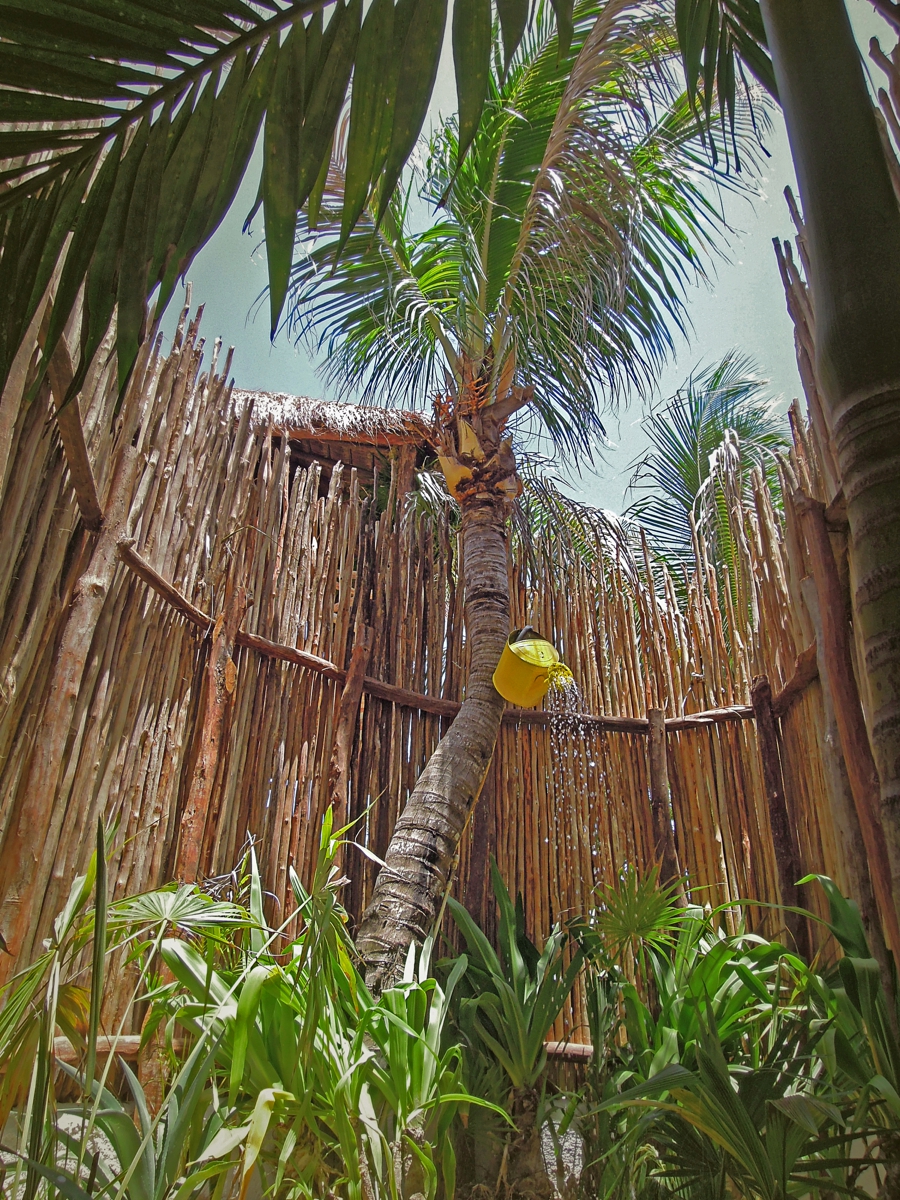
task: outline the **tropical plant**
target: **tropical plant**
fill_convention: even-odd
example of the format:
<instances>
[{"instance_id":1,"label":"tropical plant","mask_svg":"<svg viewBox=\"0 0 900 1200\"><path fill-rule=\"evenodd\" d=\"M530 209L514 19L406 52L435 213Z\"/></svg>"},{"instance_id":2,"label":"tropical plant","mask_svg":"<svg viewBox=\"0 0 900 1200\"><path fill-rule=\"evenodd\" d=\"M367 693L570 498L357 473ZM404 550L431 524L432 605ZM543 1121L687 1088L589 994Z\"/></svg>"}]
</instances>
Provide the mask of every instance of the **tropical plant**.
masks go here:
<instances>
[{"instance_id":1,"label":"tropical plant","mask_svg":"<svg viewBox=\"0 0 900 1200\"><path fill-rule=\"evenodd\" d=\"M243 1146L242 1176L244 1190L254 1169L260 1171L267 1186L310 1197L339 1193L353 1200L435 1195L441 1178L447 1195L453 1195L456 1165L451 1128L459 1108L490 1105L467 1091L461 1078L461 1050L446 1029L453 991L468 962L461 957L443 987L430 974L431 943L410 948L401 978L375 1001L354 966L355 954L338 894L345 881L334 863L345 830L332 830L330 809L325 818L314 877L309 892L290 874L303 932L286 947L280 947L278 931L266 927L258 872L251 850L249 907L252 918L250 945L239 954L208 954L181 939L164 939L160 951L174 979L152 995L158 1014L175 1022L201 1045L208 1045L227 1085L227 1104L219 1104L223 1123L198 1160L209 1173Z\"/></svg>"},{"instance_id":2,"label":"tropical plant","mask_svg":"<svg viewBox=\"0 0 900 1200\"><path fill-rule=\"evenodd\" d=\"M453 991L468 962L462 955L443 987L429 973L430 947L411 948L402 978L375 1002L355 968L339 892L344 882L334 863L343 830L334 831L328 811L310 891L292 876L302 932L290 943L265 920L262 888L252 845L247 860L247 907L213 900L191 885L107 903L103 830L88 875L76 881L47 954L10 983L0 1021L3 1119L17 1105L17 1145L2 1148L16 1159L14 1194L32 1197L48 1185L70 1200L101 1194L134 1200L184 1200L206 1189L220 1195L230 1179L242 1199L257 1173L276 1195L315 1197L339 1193L358 1200L436 1195L440 1174L447 1195L454 1194L455 1156L450 1130L458 1110L490 1106L462 1085L460 1047L446 1031ZM139 967L132 995L115 997L127 1020L135 1001L151 1004L141 1038L146 1045L165 1021L172 1054L170 1082L156 1112L127 1062L118 1060L134 1118L113 1085L117 1036L112 1037L102 1064L98 1030L108 957L125 953ZM53 1081L56 1030L62 1030L81 1053L77 1069L62 1064L82 1099L72 1106L57 1103ZM87 989L81 985L83 956L92 952ZM105 1153L96 1151L98 1134L109 1139Z\"/></svg>"},{"instance_id":3,"label":"tropical plant","mask_svg":"<svg viewBox=\"0 0 900 1200\"><path fill-rule=\"evenodd\" d=\"M687 1197L860 1194L860 1177L873 1164L892 1173L893 1129L899 1111L893 1098L896 1041L877 966L869 956L859 914L828 879L821 878L832 908L831 930L846 951L838 966L821 974L777 943L741 929L729 935L721 924L726 916L691 905L654 919L649 894L637 905L633 886L620 901L618 889L606 890L601 911L572 926L586 954L586 995L593 1052L580 1128L593 1151L586 1169L597 1194L655 1196L671 1191ZM636 968L642 958L650 972L645 982Z\"/></svg>"},{"instance_id":4,"label":"tropical plant","mask_svg":"<svg viewBox=\"0 0 900 1200\"><path fill-rule=\"evenodd\" d=\"M423 124L437 72L447 15L447 0L380 0L364 9L363 0L200 0L190 7L172 0L86 0L74 7L63 0L41 0L38 9L17 3L4 6L0 146L0 276L7 299L0 322L0 388L53 280L50 318L42 347L45 368L84 285L85 305L80 354L68 397L76 395L114 312L119 380L127 380L149 321L147 303L157 286L155 316L165 308L176 282L220 224L246 174L262 129L262 171L258 203L264 207L273 332L285 297L298 211L308 202L316 209L335 131L349 95L348 184L342 218L347 233L366 204L386 205ZM452 37L464 152L484 102L495 18L491 0L466 0L454 9ZM496 6L506 58L514 52L528 23L528 4L515 0ZM572 0L555 0L563 40L570 36Z\"/></svg>"},{"instance_id":5,"label":"tropical plant","mask_svg":"<svg viewBox=\"0 0 900 1200\"><path fill-rule=\"evenodd\" d=\"M161 945L169 932L218 938L247 925L247 914L237 905L212 900L193 887L176 886L110 903L107 896L106 856L110 839L98 824L97 847L85 876L75 879L45 953L6 985L0 1024L0 1116L4 1122L16 1106L17 1145L3 1148L14 1157L13 1194L33 1198L43 1183L71 1200L86 1200L93 1189L137 1200L160 1200L177 1192L189 1196L211 1173L192 1174L189 1168L222 1123L215 1102L214 1056L208 1043L199 1042L176 1073L166 1101L152 1118L142 1087L128 1065L119 1060L139 1121L139 1130L109 1085L117 1045L133 1003L145 993ZM98 1050L107 960L113 954L138 966L131 996L118 996L124 1015L117 1032L108 1039L103 1064ZM55 1038L59 1029L81 1056L78 1070L61 1063L76 1085L81 1101L69 1106L57 1104L54 1085ZM106 1134L118 1160L116 1164L93 1148L96 1133ZM88 987L83 984L85 955L89 955Z\"/></svg>"},{"instance_id":6,"label":"tropical plant","mask_svg":"<svg viewBox=\"0 0 900 1200\"><path fill-rule=\"evenodd\" d=\"M777 486L776 454L787 448L786 422L776 412L752 361L732 351L716 364L694 370L675 395L653 408L641 424L651 447L633 463L629 490L639 495L626 514L645 526L657 552L674 565L693 557L693 528L703 529L708 546L726 562L733 562L731 526L721 510L727 502L718 465L724 457L737 453L737 466L743 493L738 499L751 500L751 469L759 465L771 486Z\"/></svg>"},{"instance_id":7,"label":"tropical plant","mask_svg":"<svg viewBox=\"0 0 900 1200\"><path fill-rule=\"evenodd\" d=\"M900 518L900 463L893 448L900 442L900 341L895 334L900 322L900 209L891 176L897 165L888 163L844 0L677 0L676 19L689 93L702 96L707 118L712 114L711 82L715 78L724 113L733 99L742 63L755 73L782 105L796 171L805 224L804 244L815 323L815 372L834 446L849 521L854 626L862 640L871 706L868 727L881 784L883 829L891 863L895 906L900 905L900 815L895 800L900 791L900 667L900 540L895 535ZM897 27L896 5L887 0L875 0L875 6Z\"/></svg>"},{"instance_id":8,"label":"tropical plant","mask_svg":"<svg viewBox=\"0 0 900 1200\"><path fill-rule=\"evenodd\" d=\"M429 145L422 195L441 206L441 215L421 234L412 232L413 196L394 197L381 219L372 208L347 239L342 217L348 179L342 155L335 156L320 206L298 234L309 252L293 270L289 323L295 335L328 349L328 372L375 396L394 401L439 386L437 450L450 492L459 503L470 664L463 707L404 807L357 940L374 986L400 969L409 940L427 937L446 889L456 846L492 755L503 705L490 680L509 631L506 517L520 487L507 424L518 410L531 406L558 447L587 453L603 403L627 382L651 377L670 344L670 323L680 320L682 284L701 267L701 253L714 239L717 217L700 179L708 164L687 99L674 91L665 67L675 42L661 12L624 0L585 0L575 8L571 46L561 46L552 25L541 16L509 64L494 60L483 116L462 162L458 123L447 121Z\"/></svg>"},{"instance_id":9,"label":"tropical plant","mask_svg":"<svg viewBox=\"0 0 900 1200\"><path fill-rule=\"evenodd\" d=\"M513 902L493 858L491 862L492 885L498 908L497 951L464 907L450 897L447 907L463 936L468 953L452 964L453 972L459 972L459 962L465 960L456 1003L456 1023L466 1049L464 1076L471 1090L509 1112L515 1127L509 1131L492 1118L492 1109L469 1115L464 1136L469 1164L466 1183L485 1186L495 1182L502 1162L507 1184L515 1194L527 1194L538 1180L537 1190L547 1186L540 1134L545 1122L541 1084L547 1060L545 1041L571 992L582 965L582 952L567 950L568 933L557 925L540 950L526 934L522 894Z\"/></svg>"}]
</instances>

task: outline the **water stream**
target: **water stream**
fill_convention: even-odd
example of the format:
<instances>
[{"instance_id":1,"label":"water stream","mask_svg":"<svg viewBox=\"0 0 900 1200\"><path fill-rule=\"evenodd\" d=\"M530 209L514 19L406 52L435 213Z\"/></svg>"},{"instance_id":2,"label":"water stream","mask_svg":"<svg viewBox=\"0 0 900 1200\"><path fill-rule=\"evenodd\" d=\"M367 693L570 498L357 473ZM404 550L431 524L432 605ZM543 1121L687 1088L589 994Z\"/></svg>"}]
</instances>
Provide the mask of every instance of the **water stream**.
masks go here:
<instances>
[{"instance_id":1,"label":"water stream","mask_svg":"<svg viewBox=\"0 0 900 1200\"><path fill-rule=\"evenodd\" d=\"M568 849L572 849L589 837L589 830L579 828L577 814L581 805L571 805L572 798L586 796L589 786L588 768L596 765L590 760L591 739L580 718L584 710L584 698L577 683L568 670L553 672L545 703L550 715L550 746L553 775L552 791L554 795L553 810L559 819L565 811L569 813L569 819L561 820L557 828L557 837L565 840Z\"/></svg>"}]
</instances>

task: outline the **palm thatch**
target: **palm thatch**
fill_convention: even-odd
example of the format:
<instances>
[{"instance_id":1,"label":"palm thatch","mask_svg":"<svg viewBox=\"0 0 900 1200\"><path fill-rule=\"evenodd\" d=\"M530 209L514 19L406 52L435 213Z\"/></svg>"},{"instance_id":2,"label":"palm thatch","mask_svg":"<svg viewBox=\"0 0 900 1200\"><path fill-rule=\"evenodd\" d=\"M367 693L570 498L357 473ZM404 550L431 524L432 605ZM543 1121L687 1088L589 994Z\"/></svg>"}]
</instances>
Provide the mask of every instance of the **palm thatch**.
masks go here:
<instances>
[{"instance_id":1,"label":"palm thatch","mask_svg":"<svg viewBox=\"0 0 900 1200\"><path fill-rule=\"evenodd\" d=\"M433 426L421 413L334 402L280 393L235 389L232 393L236 411L241 412L245 406L252 406L253 422L257 427L267 423L284 431L294 440L312 440L338 442L345 446L364 445L386 448L403 445L427 446L436 438Z\"/></svg>"}]
</instances>

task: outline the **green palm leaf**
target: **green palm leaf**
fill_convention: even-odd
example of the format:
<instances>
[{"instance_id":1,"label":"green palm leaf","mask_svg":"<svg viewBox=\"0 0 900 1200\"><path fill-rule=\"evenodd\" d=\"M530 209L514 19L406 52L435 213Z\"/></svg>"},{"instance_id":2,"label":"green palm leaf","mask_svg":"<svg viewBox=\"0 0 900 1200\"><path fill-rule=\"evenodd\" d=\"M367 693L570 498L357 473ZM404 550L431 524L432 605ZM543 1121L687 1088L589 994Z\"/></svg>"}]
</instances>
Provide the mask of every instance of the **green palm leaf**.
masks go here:
<instances>
[{"instance_id":1,"label":"green palm leaf","mask_svg":"<svg viewBox=\"0 0 900 1200\"><path fill-rule=\"evenodd\" d=\"M80 358L70 392L74 396L118 305L117 344L120 383L124 385L151 319L147 299L158 289L154 316L161 314L177 282L222 220L237 192L263 128L264 150L260 200L266 216L272 328L276 328L288 284L297 214L314 192L330 153L341 112L352 89L350 176L343 223L348 234L370 195L384 208L423 124L444 36L447 0L382 0L363 16L363 0L108 0L3 1L0 79L0 284L7 299L0 323L0 388L69 239L43 354L47 362L84 286L86 310ZM460 104L468 124L476 123L484 92L483 72L464 70L458 74ZM509 53L525 31L517 4L502 3L498 12ZM484 25L491 27L491 0L482 0L478 54L484 58Z\"/></svg>"},{"instance_id":2,"label":"green palm leaf","mask_svg":"<svg viewBox=\"0 0 900 1200\"><path fill-rule=\"evenodd\" d=\"M744 65L769 94L777 99L777 89L772 61L769 55L759 0L675 0L675 15L678 40L691 108L699 114L706 131L712 132L714 102L717 98L722 127L728 122L737 164L740 168L740 157L734 137L738 97L738 79L742 83L745 96L749 99L749 91L743 69Z\"/></svg>"},{"instance_id":3,"label":"green palm leaf","mask_svg":"<svg viewBox=\"0 0 900 1200\"><path fill-rule=\"evenodd\" d=\"M675 395L653 410L642 424L651 448L632 464L630 488L638 497L628 510L628 516L643 523L661 556L677 564L692 559L692 519L699 521L703 509L711 544L716 542L726 560L731 535L729 522L721 507L724 497L713 476L714 456L722 450L729 430L735 435L744 469L759 464L774 482L777 453L788 445L784 419L776 412L752 361L732 351L716 364L695 370Z\"/></svg>"},{"instance_id":4,"label":"green palm leaf","mask_svg":"<svg viewBox=\"0 0 900 1200\"><path fill-rule=\"evenodd\" d=\"M533 388L533 403L557 447L584 451L602 430L601 411L627 384L651 379L672 343L670 327L682 325L683 286L702 270L702 253L713 245L719 219L701 180L711 172L689 102L672 86L670 64L676 52L674 34L662 15L630 0L582 0L573 13L570 45L564 49L552 23L541 12L510 61L494 60L485 104L467 154L460 162L469 134L454 118L437 130L422 170L421 197L439 213L423 231L415 196L393 201L377 231L378 207L370 203L351 236L340 219L348 195L341 146L333 164L326 224L297 230L307 256L294 269L288 321L292 331L328 353L326 376L386 402L422 402L440 385L457 392L473 373L483 381L487 402L503 404L511 385ZM511 412L501 406L496 419L502 424Z\"/></svg>"}]
</instances>

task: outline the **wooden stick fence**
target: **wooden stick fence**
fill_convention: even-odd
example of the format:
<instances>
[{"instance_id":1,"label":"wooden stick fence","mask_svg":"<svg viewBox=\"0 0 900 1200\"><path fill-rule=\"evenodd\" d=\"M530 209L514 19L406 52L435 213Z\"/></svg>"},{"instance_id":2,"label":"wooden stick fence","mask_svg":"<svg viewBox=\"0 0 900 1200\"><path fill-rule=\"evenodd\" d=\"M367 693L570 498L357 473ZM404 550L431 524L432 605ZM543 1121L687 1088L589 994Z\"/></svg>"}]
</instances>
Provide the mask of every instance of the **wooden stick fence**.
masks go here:
<instances>
[{"instance_id":1,"label":"wooden stick fence","mask_svg":"<svg viewBox=\"0 0 900 1200\"><path fill-rule=\"evenodd\" d=\"M291 447L303 423L274 417L245 394L235 401L216 346L205 372L198 317L181 323L171 354L145 346L125 400L117 407L114 364L101 352L80 395L80 427L103 523L97 532L88 494L54 425L51 393L26 404L28 373L21 376L0 498L0 859L6 898L0 925L19 964L31 956L91 852L97 815L118 826L111 878L119 895L172 879L226 876L253 836L275 910L290 911L289 867L308 878L326 805L345 802L359 844L377 858L425 761L458 708L467 656L453 514L414 503L416 427L365 428L365 444L384 447L374 487L363 490L357 470L335 467L325 487L318 464L299 465ZM456 892L489 930L495 917L486 862L492 853L511 889L524 892L529 929L537 936L596 903L596 888L654 863L658 846L650 803L665 765L675 856L699 902L727 905L734 924L742 897L777 904L784 895L750 695L754 676L768 675L783 798L799 871L826 873L851 892L860 874L832 796L835 767L824 755L828 718L816 626L804 599L804 534L790 507L782 515L760 478L751 509L738 512L740 554L733 579L713 571L699 537L696 569L678 582L652 563L646 548L597 525L580 531L577 553L565 530L527 544L514 538L510 577L514 624L532 623L555 641L579 679L586 712L562 723L539 711L508 711L485 787L461 850ZM378 869L369 857L348 847L346 905L359 915ZM791 472L818 480L827 474L814 432L799 426ZM583 1004L577 994L554 1031L560 1041L585 1035ZM650 775L647 734L650 710L663 712L664 751ZM750 907L750 925L778 930L777 915ZM805 887L799 899L821 913L821 896ZM802 932L814 948L823 940L816 925Z\"/></svg>"}]
</instances>

